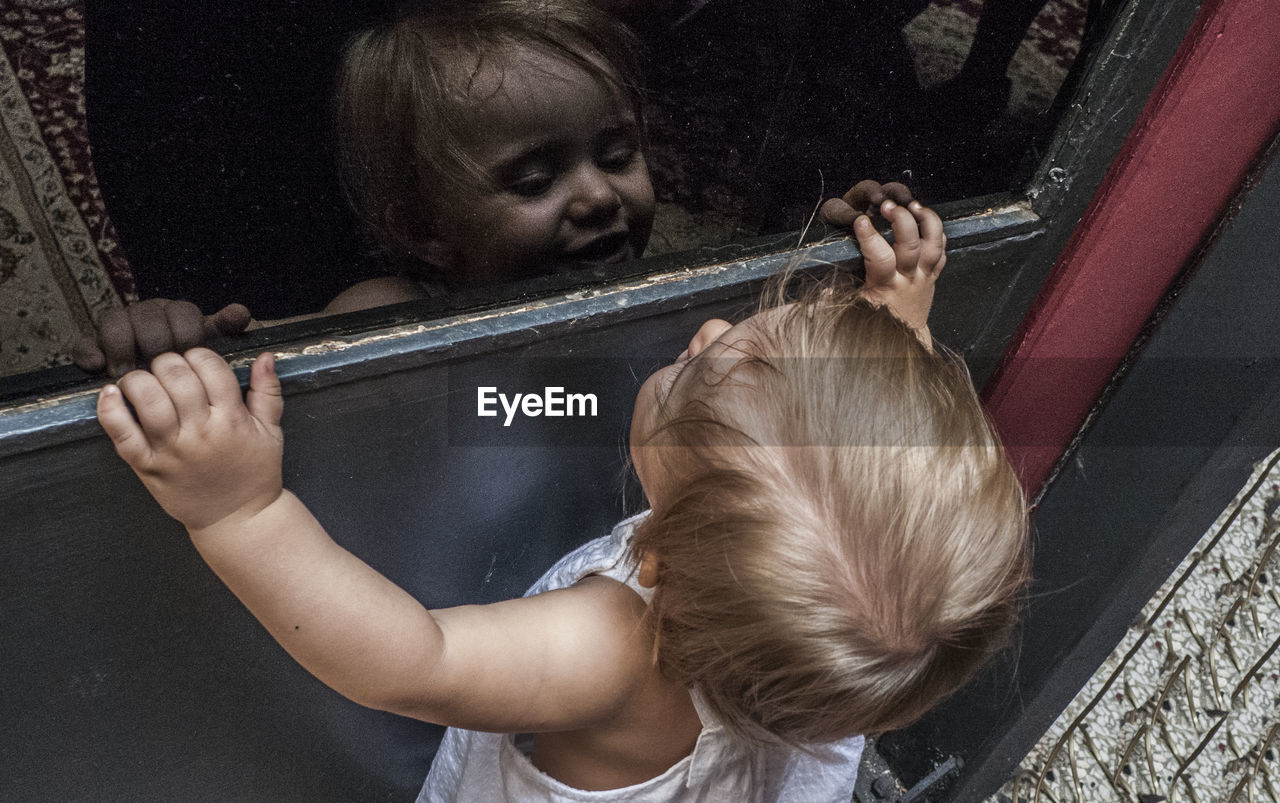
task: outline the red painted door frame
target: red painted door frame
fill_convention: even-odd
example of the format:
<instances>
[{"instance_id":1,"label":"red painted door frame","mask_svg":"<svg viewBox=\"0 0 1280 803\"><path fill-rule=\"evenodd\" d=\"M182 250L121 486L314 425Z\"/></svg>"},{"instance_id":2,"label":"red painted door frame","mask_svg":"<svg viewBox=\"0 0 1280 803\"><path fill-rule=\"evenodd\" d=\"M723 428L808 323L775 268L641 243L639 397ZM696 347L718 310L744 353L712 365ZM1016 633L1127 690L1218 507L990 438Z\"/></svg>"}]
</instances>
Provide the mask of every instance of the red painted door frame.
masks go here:
<instances>
[{"instance_id":1,"label":"red painted door frame","mask_svg":"<svg viewBox=\"0 0 1280 803\"><path fill-rule=\"evenodd\" d=\"M1100 186L982 395L1030 495L1042 486L1174 280L1193 262L1257 159L1280 129L1280 3L1274 0L1207 0Z\"/></svg>"}]
</instances>

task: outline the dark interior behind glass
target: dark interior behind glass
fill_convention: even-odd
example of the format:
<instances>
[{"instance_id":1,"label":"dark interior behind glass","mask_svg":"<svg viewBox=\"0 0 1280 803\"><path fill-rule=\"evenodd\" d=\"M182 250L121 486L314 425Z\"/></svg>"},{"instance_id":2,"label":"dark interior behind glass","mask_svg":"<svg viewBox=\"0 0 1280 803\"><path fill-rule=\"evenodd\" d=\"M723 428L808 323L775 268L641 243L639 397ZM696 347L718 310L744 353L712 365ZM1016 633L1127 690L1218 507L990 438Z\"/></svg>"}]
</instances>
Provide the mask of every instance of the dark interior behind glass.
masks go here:
<instances>
[{"instance_id":1,"label":"dark interior behind glass","mask_svg":"<svg viewBox=\"0 0 1280 803\"><path fill-rule=\"evenodd\" d=\"M1022 190L1036 168L1078 70L1067 70L1099 29L1101 2L988 2L974 28L958 26L959 2L668 3L665 14L634 15L648 55L649 160L660 208L649 254L686 253L676 261L693 264L726 258L716 247L739 242L750 253L761 237L805 229L820 199L840 194L860 178L905 181L928 204ZM186 298L209 313L232 301L246 302L259 320L315 312L342 289L388 269L351 214L336 176L329 108L337 59L349 35L386 12L391 3L227 3L180 6L156 1L116 5L86 2L87 113L95 163L107 206L143 298ZM234 349L492 304L655 269L648 261L615 269L549 277L389 310L281 328L229 344ZM70 367L0 380L5 399L77 385L84 375ZM1014 44L1036 38L1041 60L1009 70ZM765 238L772 248L793 240Z\"/></svg>"}]
</instances>

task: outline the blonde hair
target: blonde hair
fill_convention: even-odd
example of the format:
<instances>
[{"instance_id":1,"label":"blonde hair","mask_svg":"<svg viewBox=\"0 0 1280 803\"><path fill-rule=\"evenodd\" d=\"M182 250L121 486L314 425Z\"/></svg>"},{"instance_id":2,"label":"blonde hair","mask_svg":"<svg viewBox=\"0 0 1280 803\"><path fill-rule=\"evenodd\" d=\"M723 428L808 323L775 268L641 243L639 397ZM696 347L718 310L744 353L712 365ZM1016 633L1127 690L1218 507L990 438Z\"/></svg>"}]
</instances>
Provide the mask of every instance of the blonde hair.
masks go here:
<instances>
[{"instance_id":1,"label":"blonde hair","mask_svg":"<svg viewBox=\"0 0 1280 803\"><path fill-rule=\"evenodd\" d=\"M667 677L697 688L726 727L743 737L804 745L905 726L964 683L1008 637L1028 575L1026 507L1020 486L983 411L962 362L924 346L903 322L848 290L826 288L774 313L782 320L739 355L732 371L713 374L708 367L678 381L699 383L696 392L675 397L651 443L664 448L658 458L672 479L651 501L652 513L637 529L631 547L635 561L652 551L658 558L658 579L649 613L658 664Z\"/></svg>"},{"instance_id":2,"label":"blonde hair","mask_svg":"<svg viewBox=\"0 0 1280 803\"><path fill-rule=\"evenodd\" d=\"M639 45L629 30L614 18L585 0L440 0L424 3L404 3L394 18L356 35L347 46L339 73L335 109L341 176L353 208L396 267L411 271L425 268L401 233L407 228L425 229L430 223L428 188L464 190L490 181L466 150L471 109L477 104L472 81L488 59L500 65L503 53L517 46L535 49L575 65L620 93L632 106L642 125Z\"/></svg>"}]
</instances>

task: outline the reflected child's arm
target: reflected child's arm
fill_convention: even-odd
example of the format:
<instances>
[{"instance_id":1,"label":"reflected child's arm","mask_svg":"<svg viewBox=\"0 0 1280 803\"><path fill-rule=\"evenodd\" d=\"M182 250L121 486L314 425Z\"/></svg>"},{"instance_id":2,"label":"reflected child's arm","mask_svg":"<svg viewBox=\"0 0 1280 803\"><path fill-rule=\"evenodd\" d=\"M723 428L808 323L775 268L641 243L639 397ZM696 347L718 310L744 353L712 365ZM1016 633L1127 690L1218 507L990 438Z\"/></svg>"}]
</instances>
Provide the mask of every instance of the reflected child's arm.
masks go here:
<instances>
[{"instance_id":1,"label":"reflected child's arm","mask_svg":"<svg viewBox=\"0 0 1280 803\"><path fill-rule=\"evenodd\" d=\"M153 363L152 372L135 371L102 390L98 417L117 450L167 512L184 524L203 559L296 660L334 690L361 704L439 723L491 730L548 730L578 727L609 718L644 674L650 647L637 623L643 605L632 591L612 581L594 577L572 588L520 600L429 612L415 599L333 541L303 504L281 485L282 395L269 353L253 364L247 401L226 362L205 348L182 354L164 354Z\"/></svg>"},{"instance_id":2,"label":"reflected child's arm","mask_svg":"<svg viewBox=\"0 0 1280 803\"><path fill-rule=\"evenodd\" d=\"M254 326L250 313L243 304L233 303L208 316L203 315L197 306L191 302L166 299L149 299L125 307L106 311L98 321L95 334L81 338L72 350L72 361L83 370L93 373L106 372L113 377L118 377L164 352L187 350L217 337L237 335Z\"/></svg>"}]
</instances>

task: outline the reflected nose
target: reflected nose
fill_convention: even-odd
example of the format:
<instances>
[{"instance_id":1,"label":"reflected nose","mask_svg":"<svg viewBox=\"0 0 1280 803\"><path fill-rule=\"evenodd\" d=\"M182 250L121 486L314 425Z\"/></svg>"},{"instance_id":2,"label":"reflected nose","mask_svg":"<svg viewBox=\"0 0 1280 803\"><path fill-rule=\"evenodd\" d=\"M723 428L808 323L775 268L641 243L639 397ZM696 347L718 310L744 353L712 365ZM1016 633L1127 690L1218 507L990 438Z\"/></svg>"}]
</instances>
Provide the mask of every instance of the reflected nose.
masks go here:
<instances>
[{"instance_id":1,"label":"reflected nose","mask_svg":"<svg viewBox=\"0 0 1280 803\"><path fill-rule=\"evenodd\" d=\"M611 220L623 204L610 179L609 175L594 165L583 165L575 173L568 213L575 221L587 223L606 221Z\"/></svg>"},{"instance_id":2,"label":"reflected nose","mask_svg":"<svg viewBox=\"0 0 1280 803\"><path fill-rule=\"evenodd\" d=\"M689 343L688 352L690 358L695 357L724 333L733 326L723 319L710 319L703 324L695 334Z\"/></svg>"}]
</instances>

